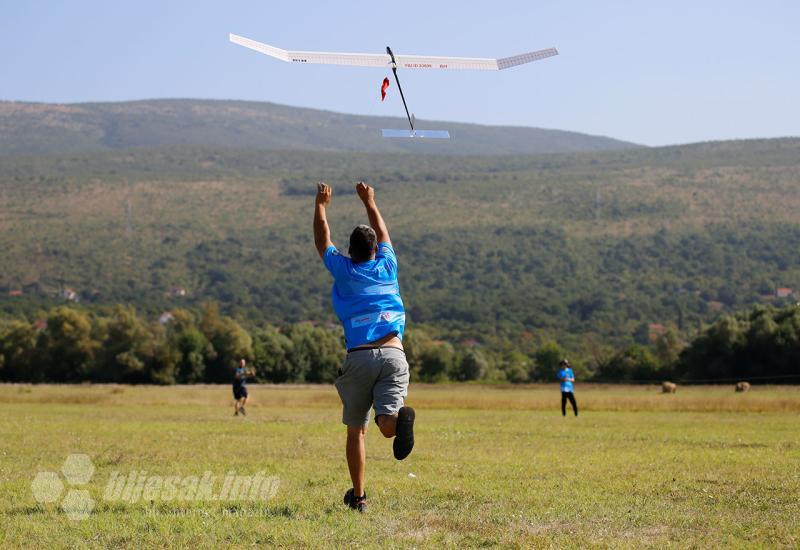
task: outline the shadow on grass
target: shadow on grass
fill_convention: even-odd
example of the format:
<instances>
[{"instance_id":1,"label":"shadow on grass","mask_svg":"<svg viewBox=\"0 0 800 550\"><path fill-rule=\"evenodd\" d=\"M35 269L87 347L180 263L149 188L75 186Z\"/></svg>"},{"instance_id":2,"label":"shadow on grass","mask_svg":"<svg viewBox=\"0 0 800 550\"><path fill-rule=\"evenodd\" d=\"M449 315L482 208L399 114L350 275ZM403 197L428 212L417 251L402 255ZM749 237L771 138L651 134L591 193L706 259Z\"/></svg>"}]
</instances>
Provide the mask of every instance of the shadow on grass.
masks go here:
<instances>
[{"instance_id":1,"label":"shadow on grass","mask_svg":"<svg viewBox=\"0 0 800 550\"><path fill-rule=\"evenodd\" d=\"M267 518L294 518L298 511L296 507L287 505L264 506L241 504L234 504L227 506L200 506L196 507L172 506L167 504L141 505L128 505L121 503L108 504L104 503L96 507L91 515L137 513L150 516L205 516L209 517L218 516L237 516ZM62 513L58 506L50 507L38 505L32 505L8 509L5 514L12 517L37 516L49 514Z\"/></svg>"},{"instance_id":2,"label":"shadow on grass","mask_svg":"<svg viewBox=\"0 0 800 550\"><path fill-rule=\"evenodd\" d=\"M12 508L5 512L8 516L32 516L48 514L58 510L55 508L51 510L39 505L33 505L31 506L27 506Z\"/></svg>"},{"instance_id":3,"label":"shadow on grass","mask_svg":"<svg viewBox=\"0 0 800 550\"><path fill-rule=\"evenodd\" d=\"M227 505L222 505L210 503L200 503L196 506L190 506L172 505L168 503L142 503L136 504L114 503L103 503L95 509L95 514L123 514L134 513L152 517L157 516L185 517L192 516L206 517L235 516L265 518L294 518L298 511L296 507L288 505L278 505L266 506L255 503L234 503Z\"/></svg>"}]
</instances>

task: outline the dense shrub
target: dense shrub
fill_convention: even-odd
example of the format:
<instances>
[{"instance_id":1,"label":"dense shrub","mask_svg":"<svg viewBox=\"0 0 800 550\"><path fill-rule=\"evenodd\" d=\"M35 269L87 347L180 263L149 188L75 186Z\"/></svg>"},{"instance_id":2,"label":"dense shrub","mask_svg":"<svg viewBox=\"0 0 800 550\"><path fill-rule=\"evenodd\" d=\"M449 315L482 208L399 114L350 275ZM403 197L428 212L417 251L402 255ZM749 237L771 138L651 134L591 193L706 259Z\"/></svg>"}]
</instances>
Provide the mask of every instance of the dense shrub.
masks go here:
<instances>
[{"instance_id":1,"label":"dense shrub","mask_svg":"<svg viewBox=\"0 0 800 550\"><path fill-rule=\"evenodd\" d=\"M76 307L58 306L33 323L20 320L0 321L0 380L15 382L100 382L168 384L177 383L229 383L236 365L244 357L255 369L257 381L279 383L332 383L345 355L341 328L336 325L318 325L307 321L283 326L262 325L249 331L231 317L222 315L216 305L208 302L197 313L179 308L157 321L148 321L131 306L119 306L103 313ZM781 309L759 306L747 312L724 316L701 332L684 350L675 332L669 329L648 345L635 344L593 359L572 358L573 369L579 381L626 382L651 382L661 380L695 381L768 380L778 383L800 381L800 307L790 306ZM407 331L404 344L413 379L426 382L486 380L516 383L554 381L565 351L558 343L549 340L537 341L526 337L513 341L503 336L486 336L481 342L454 338L457 346L430 327L418 326Z\"/></svg>"}]
</instances>

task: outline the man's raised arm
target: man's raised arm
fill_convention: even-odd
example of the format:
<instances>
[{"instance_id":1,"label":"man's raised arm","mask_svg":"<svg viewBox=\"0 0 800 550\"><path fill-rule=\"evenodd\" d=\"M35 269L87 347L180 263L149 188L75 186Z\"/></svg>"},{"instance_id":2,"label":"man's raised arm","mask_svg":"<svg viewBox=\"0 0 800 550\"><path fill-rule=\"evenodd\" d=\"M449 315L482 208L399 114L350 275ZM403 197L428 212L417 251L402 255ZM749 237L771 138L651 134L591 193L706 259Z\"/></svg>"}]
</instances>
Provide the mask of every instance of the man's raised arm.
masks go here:
<instances>
[{"instance_id":1,"label":"man's raised arm","mask_svg":"<svg viewBox=\"0 0 800 550\"><path fill-rule=\"evenodd\" d=\"M323 182L319 182L317 186L317 193L315 201L314 223L313 225L315 245L321 258L324 256L326 250L333 245L330 236L330 229L327 221L326 210L327 205L330 204L332 197L332 188Z\"/></svg>"},{"instance_id":2,"label":"man's raised arm","mask_svg":"<svg viewBox=\"0 0 800 550\"><path fill-rule=\"evenodd\" d=\"M357 193L366 208L369 221L372 228L376 233L378 243L388 243L391 247L391 242L388 230L381 214L376 204L374 196L374 189L362 181L358 183L356 187Z\"/></svg>"}]
</instances>

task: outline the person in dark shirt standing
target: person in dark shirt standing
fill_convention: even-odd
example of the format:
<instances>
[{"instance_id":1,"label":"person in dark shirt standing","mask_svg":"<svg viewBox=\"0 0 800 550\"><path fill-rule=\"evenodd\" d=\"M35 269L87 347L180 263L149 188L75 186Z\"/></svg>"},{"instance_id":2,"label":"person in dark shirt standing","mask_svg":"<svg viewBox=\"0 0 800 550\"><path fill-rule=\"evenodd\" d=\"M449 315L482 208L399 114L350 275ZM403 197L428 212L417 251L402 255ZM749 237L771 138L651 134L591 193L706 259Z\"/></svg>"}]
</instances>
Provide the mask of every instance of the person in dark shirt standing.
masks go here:
<instances>
[{"instance_id":1,"label":"person in dark shirt standing","mask_svg":"<svg viewBox=\"0 0 800 550\"><path fill-rule=\"evenodd\" d=\"M252 376L254 372L246 368L246 361L243 357L240 361L240 365L235 370L232 389L235 402L235 411L234 415L238 416L239 414L246 415L245 405L248 398L248 392L246 384L248 376Z\"/></svg>"}]
</instances>

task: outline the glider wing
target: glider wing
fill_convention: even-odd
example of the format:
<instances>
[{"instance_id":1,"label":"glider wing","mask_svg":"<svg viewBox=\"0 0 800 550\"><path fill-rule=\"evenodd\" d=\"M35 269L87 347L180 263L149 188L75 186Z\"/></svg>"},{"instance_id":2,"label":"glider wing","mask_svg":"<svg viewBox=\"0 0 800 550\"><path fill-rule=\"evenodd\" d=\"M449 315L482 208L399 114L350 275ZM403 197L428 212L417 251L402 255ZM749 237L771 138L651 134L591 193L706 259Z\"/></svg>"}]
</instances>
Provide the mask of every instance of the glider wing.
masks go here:
<instances>
[{"instance_id":1,"label":"glider wing","mask_svg":"<svg viewBox=\"0 0 800 550\"><path fill-rule=\"evenodd\" d=\"M390 66L391 60L389 54L369 54L301 51L289 51L265 44L230 33L230 41L243 46L287 62L302 63L358 66L386 68Z\"/></svg>"},{"instance_id":2,"label":"glider wing","mask_svg":"<svg viewBox=\"0 0 800 550\"><path fill-rule=\"evenodd\" d=\"M554 48L547 49L499 59L431 56L395 55L398 68L411 69L475 70L500 70L558 55L558 51ZM387 54L338 53L332 52L288 51L230 33L230 41L286 62L359 66L385 68L391 66L391 57Z\"/></svg>"},{"instance_id":3,"label":"glider wing","mask_svg":"<svg viewBox=\"0 0 800 550\"><path fill-rule=\"evenodd\" d=\"M500 70L557 55L558 51L554 48L542 50L500 59L428 56L396 55L397 67L413 69L474 70Z\"/></svg>"},{"instance_id":4,"label":"glider wing","mask_svg":"<svg viewBox=\"0 0 800 550\"><path fill-rule=\"evenodd\" d=\"M498 70L502 70L511 67L536 61L558 55L558 52L556 48L549 48L542 50L536 51L499 59L497 60Z\"/></svg>"}]
</instances>

